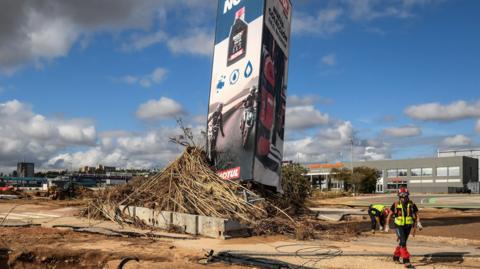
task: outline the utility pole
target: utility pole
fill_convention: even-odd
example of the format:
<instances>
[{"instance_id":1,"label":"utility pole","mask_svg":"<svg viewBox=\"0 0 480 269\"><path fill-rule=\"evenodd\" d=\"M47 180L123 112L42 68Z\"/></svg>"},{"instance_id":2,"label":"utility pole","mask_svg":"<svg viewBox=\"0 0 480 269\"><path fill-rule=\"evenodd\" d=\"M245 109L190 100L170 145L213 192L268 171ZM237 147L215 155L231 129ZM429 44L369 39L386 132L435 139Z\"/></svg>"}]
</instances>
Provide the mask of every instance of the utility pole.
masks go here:
<instances>
[{"instance_id":1,"label":"utility pole","mask_svg":"<svg viewBox=\"0 0 480 269\"><path fill-rule=\"evenodd\" d=\"M351 149L351 164L352 176L353 174L353 147L354 143L353 138L350 139Z\"/></svg>"},{"instance_id":2,"label":"utility pole","mask_svg":"<svg viewBox=\"0 0 480 269\"><path fill-rule=\"evenodd\" d=\"M353 152L354 148L353 150L354 143L353 136L352 137L350 140L351 148L351 182L354 182L353 178L354 174L353 159L354 154ZM354 194L356 190L355 189L355 184L353 184L354 192Z\"/></svg>"}]
</instances>

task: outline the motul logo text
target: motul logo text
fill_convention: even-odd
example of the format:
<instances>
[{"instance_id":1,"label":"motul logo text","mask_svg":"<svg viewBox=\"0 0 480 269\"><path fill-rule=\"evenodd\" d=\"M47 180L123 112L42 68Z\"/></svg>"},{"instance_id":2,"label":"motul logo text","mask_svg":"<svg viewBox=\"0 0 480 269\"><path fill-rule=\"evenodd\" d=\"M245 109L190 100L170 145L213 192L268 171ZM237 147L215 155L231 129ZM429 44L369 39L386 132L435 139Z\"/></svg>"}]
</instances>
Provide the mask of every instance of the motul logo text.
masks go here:
<instances>
[{"instance_id":1,"label":"motul logo text","mask_svg":"<svg viewBox=\"0 0 480 269\"><path fill-rule=\"evenodd\" d=\"M224 9L223 15L224 14L231 10L233 7L238 5L241 1L242 0L225 0Z\"/></svg>"},{"instance_id":2,"label":"motul logo text","mask_svg":"<svg viewBox=\"0 0 480 269\"><path fill-rule=\"evenodd\" d=\"M226 170L225 170L217 172L217 173L222 179L227 180L236 179L240 178L240 167L237 167L232 169Z\"/></svg>"}]
</instances>

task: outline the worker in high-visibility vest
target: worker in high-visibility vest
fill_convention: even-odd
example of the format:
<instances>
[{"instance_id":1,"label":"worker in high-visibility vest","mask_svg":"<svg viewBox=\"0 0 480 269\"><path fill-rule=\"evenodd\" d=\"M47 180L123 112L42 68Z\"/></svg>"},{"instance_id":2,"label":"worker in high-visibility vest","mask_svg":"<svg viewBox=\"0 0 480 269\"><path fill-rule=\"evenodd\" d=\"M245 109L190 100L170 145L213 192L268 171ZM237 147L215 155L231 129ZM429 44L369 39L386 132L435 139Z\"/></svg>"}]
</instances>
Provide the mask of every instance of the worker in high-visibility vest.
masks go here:
<instances>
[{"instance_id":1,"label":"worker in high-visibility vest","mask_svg":"<svg viewBox=\"0 0 480 269\"><path fill-rule=\"evenodd\" d=\"M385 225L387 216L388 216L390 211L387 206L380 204L371 204L368 209L368 213L371 219L371 227L372 233L375 233L376 228L378 222L378 227L380 231L384 230Z\"/></svg>"},{"instance_id":2,"label":"worker in high-visibility vest","mask_svg":"<svg viewBox=\"0 0 480 269\"><path fill-rule=\"evenodd\" d=\"M398 192L399 201L392 204L387 220L385 231L388 232L389 228L390 219L393 215L396 228L396 232L399 243L393 255L393 260L396 262L400 262L400 256L406 268L415 268L410 261L410 255L407 249L407 241L410 233L413 228L412 236L415 236L416 226L421 227L420 222L420 218L418 213L418 209L415 203L409 199L409 192L407 188L401 187Z\"/></svg>"}]
</instances>

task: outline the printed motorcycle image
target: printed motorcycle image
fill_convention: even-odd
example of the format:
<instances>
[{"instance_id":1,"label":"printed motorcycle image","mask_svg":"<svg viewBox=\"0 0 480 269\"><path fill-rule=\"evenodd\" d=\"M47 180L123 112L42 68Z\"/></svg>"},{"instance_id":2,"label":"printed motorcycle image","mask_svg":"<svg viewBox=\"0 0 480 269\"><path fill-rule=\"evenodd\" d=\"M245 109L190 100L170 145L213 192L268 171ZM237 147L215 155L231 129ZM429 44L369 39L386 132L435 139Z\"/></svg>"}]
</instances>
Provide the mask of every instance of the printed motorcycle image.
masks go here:
<instances>
[{"instance_id":1,"label":"printed motorcycle image","mask_svg":"<svg viewBox=\"0 0 480 269\"><path fill-rule=\"evenodd\" d=\"M257 95L256 87L255 86L250 89L249 95L242 101L244 112L243 110L243 115L241 120L240 127L242 135L242 145L245 149L247 146L251 131L255 124L255 110Z\"/></svg>"},{"instance_id":2,"label":"printed motorcycle image","mask_svg":"<svg viewBox=\"0 0 480 269\"><path fill-rule=\"evenodd\" d=\"M248 140L251 130L253 127L254 122L254 118L253 111L250 109L244 109L243 117L241 121L242 141L242 145L245 149L248 142Z\"/></svg>"}]
</instances>

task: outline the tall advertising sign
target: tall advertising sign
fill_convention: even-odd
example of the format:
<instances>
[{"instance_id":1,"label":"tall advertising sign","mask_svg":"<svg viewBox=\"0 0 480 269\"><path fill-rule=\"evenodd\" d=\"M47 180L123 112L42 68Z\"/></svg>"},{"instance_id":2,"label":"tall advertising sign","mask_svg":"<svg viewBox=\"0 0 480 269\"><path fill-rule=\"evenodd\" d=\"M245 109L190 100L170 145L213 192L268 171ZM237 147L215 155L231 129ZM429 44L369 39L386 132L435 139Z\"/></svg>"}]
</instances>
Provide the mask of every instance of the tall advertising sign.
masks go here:
<instances>
[{"instance_id":1,"label":"tall advertising sign","mask_svg":"<svg viewBox=\"0 0 480 269\"><path fill-rule=\"evenodd\" d=\"M253 180L281 191L280 173L283 150L288 55L291 19L291 4L289 0L219 0L218 6L214 53L207 127L207 153L222 177L227 180L234 179Z\"/></svg>"}]
</instances>

